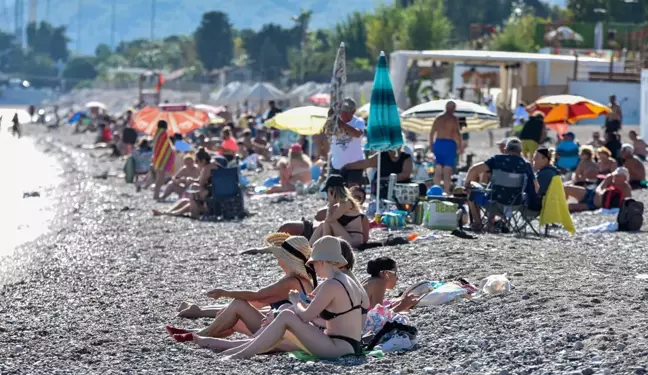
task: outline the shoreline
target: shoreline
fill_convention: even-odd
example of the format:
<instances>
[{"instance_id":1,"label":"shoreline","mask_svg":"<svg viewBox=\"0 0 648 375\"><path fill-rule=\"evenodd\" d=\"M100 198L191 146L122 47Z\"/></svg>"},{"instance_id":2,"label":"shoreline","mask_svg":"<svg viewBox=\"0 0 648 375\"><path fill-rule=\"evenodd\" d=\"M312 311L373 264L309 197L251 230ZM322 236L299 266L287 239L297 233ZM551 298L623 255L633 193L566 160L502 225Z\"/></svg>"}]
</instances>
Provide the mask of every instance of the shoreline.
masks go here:
<instances>
[{"instance_id":1,"label":"shoreline","mask_svg":"<svg viewBox=\"0 0 648 375\"><path fill-rule=\"evenodd\" d=\"M484 235L475 240L463 240L441 233L437 240L357 252L356 276L363 277L368 260L387 255L399 262L399 291L419 281L463 276L475 283L488 275L507 273L516 287L510 294L455 304L412 310L411 323L419 329L419 348L402 354L388 354L383 358L355 358L309 363L293 360L283 353L235 363L221 363L212 351L174 342L164 331L164 323L190 327L206 325L209 319L193 321L174 317L177 304L183 300L209 304L205 292L215 287L255 289L269 284L281 275L275 260L270 255L238 256L240 250L260 244L260 238L277 228L280 222L311 215L322 201L300 195L294 201L280 204L246 200L246 205L258 214L239 222L210 223L176 218L152 218L150 209L169 206L152 202L150 193L136 194L134 187L114 178L100 179L92 177L107 170L117 170L122 162L89 157L97 152L74 148L92 135L72 136L66 126L55 132L36 134L37 139L50 139L50 153L61 159L63 175L61 205L51 232L17 249L15 257L0 268L15 268L16 278L0 287L0 359L0 374L44 373L91 374L161 372L191 374L208 371L216 374L353 373L357 375L399 372L403 374L438 373L498 374L504 370L514 373L566 373L591 369L600 374L607 367L615 373L632 373L645 364L648 353L648 284L633 277L648 270L648 260L639 243L645 243L648 234L615 233L596 235L553 233L554 237L518 239L507 235ZM595 214L575 215L576 227L593 225L613 219ZM487 138L484 134L470 139L472 147L480 148ZM643 190L639 199L645 202L648 195Z\"/></svg>"}]
</instances>

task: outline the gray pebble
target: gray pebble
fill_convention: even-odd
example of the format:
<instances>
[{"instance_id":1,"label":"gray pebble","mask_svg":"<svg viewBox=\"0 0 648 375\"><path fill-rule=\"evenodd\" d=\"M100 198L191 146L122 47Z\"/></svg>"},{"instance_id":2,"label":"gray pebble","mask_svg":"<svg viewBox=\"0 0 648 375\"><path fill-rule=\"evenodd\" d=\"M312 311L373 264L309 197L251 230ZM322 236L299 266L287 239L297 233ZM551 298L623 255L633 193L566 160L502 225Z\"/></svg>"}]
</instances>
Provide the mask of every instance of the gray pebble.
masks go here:
<instances>
[{"instance_id":1,"label":"gray pebble","mask_svg":"<svg viewBox=\"0 0 648 375\"><path fill-rule=\"evenodd\" d=\"M498 375L509 375L509 374L508 370L501 370Z\"/></svg>"},{"instance_id":2,"label":"gray pebble","mask_svg":"<svg viewBox=\"0 0 648 375\"><path fill-rule=\"evenodd\" d=\"M578 351L583 349L584 348L584 344L580 341L576 341L573 346L573 349Z\"/></svg>"},{"instance_id":3,"label":"gray pebble","mask_svg":"<svg viewBox=\"0 0 648 375\"><path fill-rule=\"evenodd\" d=\"M434 374L436 372L434 368L430 367L426 367L423 369L424 373L429 374Z\"/></svg>"},{"instance_id":4,"label":"gray pebble","mask_svg":"<svg viewBox=\"0 0 648 375\"><path fill-rule=\"evenodd\" d=\"M626 348L626 345L622 343L618 343L616 347L617 350L622 351Z\"/></svg>"},{"instance_id":5,"label":"gray pebble","mask_svg":"<svg viewBox=\"0 0 648 375\"><path fill-rule=\"evenodd\" d=\"M612 373L611 369L607 368L606 368L604 369L603 370L603 375L611 375Z\"/></svg>"},{"instance_id":6,"label":"gray pebble","mask_svg":"<svg viewBox=\"0 0 648 375\"><path fill-rule=\"evenodd\" d=\"M592 375L596 372L591 368L587 368L583 370L582 371L582 375Z\"/></svg>"}]
</instances>

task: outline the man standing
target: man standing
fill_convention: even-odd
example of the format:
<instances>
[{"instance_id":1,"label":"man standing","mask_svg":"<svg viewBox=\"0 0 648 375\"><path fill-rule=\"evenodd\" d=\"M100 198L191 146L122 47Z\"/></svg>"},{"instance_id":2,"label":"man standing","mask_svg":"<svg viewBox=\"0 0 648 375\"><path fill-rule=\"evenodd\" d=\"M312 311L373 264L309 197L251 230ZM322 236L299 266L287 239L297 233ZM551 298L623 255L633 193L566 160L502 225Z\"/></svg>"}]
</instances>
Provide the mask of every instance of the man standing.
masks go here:
<instances>
[{"instance_id":1,"label":"man standing","mask_svg":"<svg viewBox=\"0 0 648 375\"><path fill-rule=\"evenodd\" d=\"M524 125L520 133L520 139L522 143L522 154L528 161L532 158L538 148L540 143L544 140L546 133L543 114L540 112L536 112L533 116L528 119Z\"/></svg>"},{"instance_id":2,"label":"man standing","mask_svg":"<svg viewBox=\"0 0 648 375\"><path fill-rule=\"evenodd\" d=\"M445 113L435 119L430 134L430 150L434 153L435 159L434 185L440 185L442 180L444 185L444 190L447 194L451 194L451 177L456 165L458 150L462 150L462 138L460 133L458 120L454 114L457 105L452 100L446 103L446 109Z\"/></svg>"},{"instance_id":3,"label":"man standing","mask_svg":"<svg viewBox=\"0 0 648 375\"><path fill-rule=\"evenodd\" d=\"M607 115L604 127L606 133L614 133L618 132L621 128L622 124L622 119L623 117L621 107L617 104L615 94L609 97L610 102L609 106L612 111Z\"/></svg>"},{"instance_id":4,"label":"man standing","mask_svg":"<svg viewBox=\"0 0 648 375\"><path fill-rule=\"evenodd\" d=\"M361 118L354 116L356 109L356 104L354 100L350 98L345 98L342 103L338 125L339 131L337 135L332 136L330 149L331 155L331 174L338 174L344 177L349 187L362 184L363 169L353 170L343 169L345 165L365 159L362 147L362 138L365 128L365 122Z\"/></svg>"}]
</instances>

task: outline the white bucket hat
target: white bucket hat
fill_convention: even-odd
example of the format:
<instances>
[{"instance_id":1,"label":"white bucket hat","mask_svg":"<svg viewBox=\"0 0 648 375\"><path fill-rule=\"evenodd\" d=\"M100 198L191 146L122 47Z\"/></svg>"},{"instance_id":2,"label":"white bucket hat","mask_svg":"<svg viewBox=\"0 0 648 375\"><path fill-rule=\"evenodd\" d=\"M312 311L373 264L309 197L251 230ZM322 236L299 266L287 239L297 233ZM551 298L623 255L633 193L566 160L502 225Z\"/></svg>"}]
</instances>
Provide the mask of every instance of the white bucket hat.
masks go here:
<instances>
[{"instance_id":1,"label":"white bucket hat","mask_svg":"<svg viewBox=\"0 0 648 375\"><path fill-rule=\"evenodd\" d=\"M340 240L338 238L331 236L324 236L316 241L313 245L312 255L306 264L309 264L315 261L324 261L338 264L341 266L347 265L347 260L343 257L342 253Z\"/></svg>"}]
</instances>

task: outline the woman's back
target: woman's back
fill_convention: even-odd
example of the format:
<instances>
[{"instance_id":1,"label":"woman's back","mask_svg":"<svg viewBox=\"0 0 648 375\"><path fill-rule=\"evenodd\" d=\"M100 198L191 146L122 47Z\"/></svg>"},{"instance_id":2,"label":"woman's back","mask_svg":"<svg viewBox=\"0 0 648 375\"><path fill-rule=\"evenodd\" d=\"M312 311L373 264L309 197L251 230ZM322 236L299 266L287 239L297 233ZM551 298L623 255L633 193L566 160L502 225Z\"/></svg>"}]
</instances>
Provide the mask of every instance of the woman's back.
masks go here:
<instances>
[{"instance_id":1,"label":"woman's back","mask_svg":"<svg viewBox=\"0 0 648 375\"><path fill-rule=\"evenodd\" d=\"M347 275L341 272L337 272L333 278L326 280L333 293L333 298L322 314L322 318L326 319L326 333L330 335L341 335L360 340L361 333L364 323L362 320L363 311L363 303L366 298L366 294L363 289L357 282Z\"/></svg>"}]
</instances>

